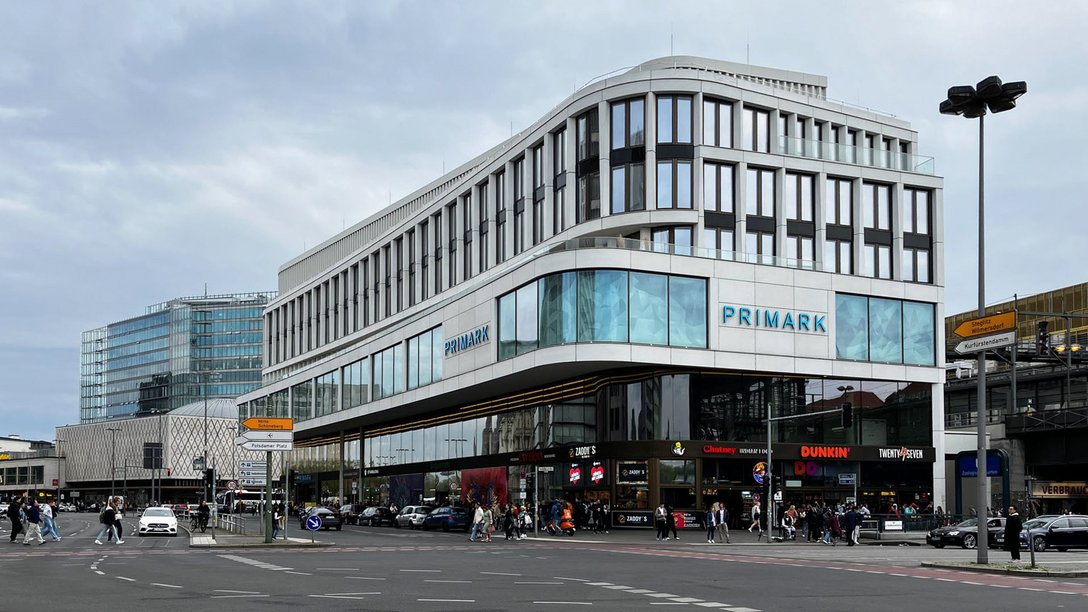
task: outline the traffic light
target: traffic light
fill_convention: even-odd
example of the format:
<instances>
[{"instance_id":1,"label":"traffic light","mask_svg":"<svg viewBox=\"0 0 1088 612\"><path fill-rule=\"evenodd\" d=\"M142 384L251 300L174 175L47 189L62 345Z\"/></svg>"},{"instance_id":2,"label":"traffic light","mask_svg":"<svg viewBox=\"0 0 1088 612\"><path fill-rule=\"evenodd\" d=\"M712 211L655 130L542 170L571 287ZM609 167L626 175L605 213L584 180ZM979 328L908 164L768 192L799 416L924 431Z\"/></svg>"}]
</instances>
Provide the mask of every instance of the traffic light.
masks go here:
<instances>
[{"instance_id":1,"label":"traffic light","mask_svg":"<svg viewBox=\"0 0 1088 612\"><path fill-rule=\"evenodd\" d=\"M214 469L209 468L204 470L204 482L209 485L215 481Z\"/></svg>"},{"instance_id":2,"label":"traffic light","mask_svg":"<svg viewBox=\"0 0 1088 612\"><path fill-rule=\"evenodd\" d=\"M1049 350L1049 341L1050 335L1048 331L1049 321L1038 321L1038 332L1036 344L1036 355L1042 355L1047 354Z\"/></svg>"},{"instance_id":3,"label":"traffic light","mask_svg":"<svg viewBox=\"0 0 1088 612\"><path fill-rule=\"evenodd\" d=\"M846 402L842 404L841 415L841 423L843 428L851 428L853 425L853 408L851 402Z\"/></svg>"}]
</instances>

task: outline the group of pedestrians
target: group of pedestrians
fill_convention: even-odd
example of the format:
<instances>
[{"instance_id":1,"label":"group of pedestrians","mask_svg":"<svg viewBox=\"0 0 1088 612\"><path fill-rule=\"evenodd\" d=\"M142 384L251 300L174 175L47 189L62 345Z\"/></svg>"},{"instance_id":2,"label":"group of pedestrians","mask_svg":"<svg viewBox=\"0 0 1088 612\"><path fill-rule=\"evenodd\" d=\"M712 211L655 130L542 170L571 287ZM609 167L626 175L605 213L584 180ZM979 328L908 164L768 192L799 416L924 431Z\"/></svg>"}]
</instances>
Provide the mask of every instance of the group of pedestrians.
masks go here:
<instances>
[{"instance_id":1,"label":"group of pedestrians","mask_svg":"<svg viewBox=\"0 0 1088 612\"><path fill-rule=\"evenodd\" d=\"M122 508L120 498L112 499L112 498L107 501L105 506L99 514L99 520L101 528L95 540L95 544L99 545L103 544L102 540L103 536L107 536L107 541L112 540L118 545L124 544L122 520L123 519Z\"/></svg>"},{"instance_id":2,"label":"group of pedestrians","mask_svg":"<svg viewBox=\"0 0 1088 612\"><path fill-rule=\"evenodd\" d=\"M526 533L532 525L532 520L529 513L524 505L519 506L514 504L494 505L483 505L477 502L473 506L473 512L472 523L470 527L469 541L476 542L491 542L493 533L501 529L507 541L525 539Z\"/></svg>"},{"instance_id":3,"label":"group of pedestrians","mask_svg":"<svg viewBox=\"0 0 1088 612\"><path fill-rule=\"evenodd\" d=\"M50 535L53 541L60 541L61 537L58 532L56 522L56 517L59 512L55 500L42 505L37 499L27 500L19 498L10 503L7 512L11 525L10 543L17 543L20 532L24 534L23 545L30 545L32 540L36 540L41 546L47 542L42 535Z\"/></svg>"}]
</instances>

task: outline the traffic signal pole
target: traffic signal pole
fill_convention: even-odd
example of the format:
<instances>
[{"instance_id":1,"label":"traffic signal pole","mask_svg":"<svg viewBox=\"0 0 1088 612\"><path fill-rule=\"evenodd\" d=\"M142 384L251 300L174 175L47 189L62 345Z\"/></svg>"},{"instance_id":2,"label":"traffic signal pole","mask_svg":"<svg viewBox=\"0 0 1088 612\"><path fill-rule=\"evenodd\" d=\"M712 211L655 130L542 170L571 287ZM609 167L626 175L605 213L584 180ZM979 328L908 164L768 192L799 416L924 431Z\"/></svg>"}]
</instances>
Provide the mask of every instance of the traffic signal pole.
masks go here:
<instances>
[{"instance_id":1,"label":"traffic signal pole","mask_svg":"<svg viewBox=\"0 0 1088 612\"><path fill-rule=\"evenodd\" d=\"M272 508L273 498L272 475L272 451L266 451L266 488L263 523L264 525L264 543L268 544L272 543L272 525L273 517Z\"/></svg>"}]
</instances>

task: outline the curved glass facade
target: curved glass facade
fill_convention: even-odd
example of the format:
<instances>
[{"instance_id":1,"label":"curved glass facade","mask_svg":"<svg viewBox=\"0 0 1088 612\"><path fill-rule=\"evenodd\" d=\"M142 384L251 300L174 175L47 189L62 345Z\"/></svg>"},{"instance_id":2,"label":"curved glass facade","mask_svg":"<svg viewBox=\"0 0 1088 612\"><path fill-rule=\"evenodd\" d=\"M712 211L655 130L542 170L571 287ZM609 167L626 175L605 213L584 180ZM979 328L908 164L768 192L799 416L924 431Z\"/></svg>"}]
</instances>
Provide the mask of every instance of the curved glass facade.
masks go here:
<instances>
[{"instance_id":1,"label":"curved glass facade","mask_svg":"<svg viewBox=\"0 0 1088 612\"><path fill-rule=\"evenodd\" d=\"M707 279L620 270L601 269L559 273L540 278L499 298L499 359L505 359L544 347L564 344L600 342L628 343L695 348L707 348Z\"/></svg>"}]
</instances>

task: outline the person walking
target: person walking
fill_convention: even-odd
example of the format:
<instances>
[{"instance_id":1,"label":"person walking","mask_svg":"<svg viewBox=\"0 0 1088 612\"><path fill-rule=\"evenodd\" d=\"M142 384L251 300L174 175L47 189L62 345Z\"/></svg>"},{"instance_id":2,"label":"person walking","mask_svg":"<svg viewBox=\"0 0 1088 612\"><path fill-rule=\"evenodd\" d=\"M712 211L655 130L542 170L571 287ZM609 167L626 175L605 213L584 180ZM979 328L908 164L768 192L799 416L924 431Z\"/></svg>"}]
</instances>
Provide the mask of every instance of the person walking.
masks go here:
<instances>
[{"instance_id":1,"label":"person walking","mask_svg":"<svg viewBox=\"0 0 1088 612\"><path fill-rule=\"evenodd\" d=\"M56 505L56 501L41 506L42 522L42 531L43 535L50 535L54 542L61 540L56 525L56 515L58 511Z\"/></svg>"},{"instance_id":2,"label":"person walking","mask_svg":"<svg viewBox=\"0 0 1088 612\"><path fill-rule=\"evenodd\" d=\"M36 499L28 503L24 511L27 523L26 528L26 534L24 540L24 545L30 545L31 538L36 538L39 545L46 544L41 532L41 509Z\"/></svg>"},{"instance_id":3,"label":"person walking","mask_svg":"<svg viewBox=\"0 0 1088 612\"><path fill-rule=\"evenodd\" d=\"M1015 506L1008 507L1008 514L1006 519L1004 535L1005 540L1004 544L1004 548L1011 553L1011 561L1020 562L1020 534L1023 528L1023 524Z\"/></svg>"},{"instance_id":4,"label":"person walking","mask_svg":"<svg viewBox=\"0 0 1088 612\"><path fill-rule=\"evenodd\" d=\"M473 521L469 537L469 541L476 542L481 530L484 513L482 508L477 501L474 505L474 510Z\"/></svg>"},{"instance_id":5,"label":"person walking","mask_svg":"<svg viewBox=\"0 0 1088 612\"><path fill-rule=\"evenodd\" d=\"M724 539L724 543L730 543L730 532L728 524L730 516L725 502L717 503L718 509L716 515L716 533L717 539L720 543Z\"/></svg>"},{"instance_id":6,"label":"person walking","mask_svg":"<svg viewBox=\"0 0 1088 612\"><path fill-rule=\"evenodd\" d=\"M17 541L17 537L23 530L22 515L23 517L22 503L22 499L18 498L11 502L7 510L7 515L11 523L10 543L14 543Z\"/></svg>"},{"instance_id":7,"label":"person walking","mask_svg":"<svg viewBox=\"0 0 1088 612\"><path fill-rule=\"evenodd\" d=\"M845 531L848 538L848 546L853 546L859 544L860 522L860 516L852 504L848 509L844 516L844 521Z\"/></svg>"},{"instance_id":8,"label":"person walking","mask_svg":"<svg viewBox=\"0 0 1088 612\"><path fill-rule=\"evenodd\" d=\"M706 511L705 521L707 532L707 543L715 543L715 537L718 506L717 501Z\"/></svg>"},{"instance_id":9,"label":"person walking","mask_svg":"<svg viewBox=\"0 0 1088 612\"><path fill-rule=\"evenodd\" d=\"M281 507L278 503L273 506L272 536L273 540L277 539L280 529L280 522L282 515Z\"/></svg>"},{"instance_id":10,"label":"person walking","mask_svg":"<svg viewBox=\"0 0 1088 612\"><path fill-rule=\"evenodd\" d=\"M484 542L491 543L491 535L494 529L494 514L491 507L489 506L483 511L482 524L482 528L484 536Z\"/></svg>"},{"instance_id":11,"label":"person walking","mask_svg":"<svg viewBox=\"0 0 1088 612\"><path fill-rule=\"evenodd\" d=\"M112 535L116 533L115 521L116 515L113 505L113 501L110 500L100 515L100 522L102 526L95 540L95 544L102 545L102 536Z\"/></svg>"},{"instance_id":12,"label":"person walking","mask_svg":"<svg viewBox=\"0 0 1088 612\"><path fill-rule=\"evenodd\" d=\"M665 505L662 502L655 510L655 526L657 530L657 535L656 539L660 541L668 539L667 514Z\"/></svg>"},{"instance_id":13,"label":"person walking","mask_svg":"<svg viewBox=\"0 0 1088 612\"><path fill-rule=\"evenodd\" d=\"M676 524L676 519L674 509L669 505L665 505L667 517L666 516L668 530L671 534L673 539L679 540Z\"/></svg>"},{"instance_id":14,"label":"person walking","mask_svg":"<svg viewBox=\"0 0 1088 612\"><path fill-rule=\"evenodd\" d=\"M761 508L759 504L753 504L751 511L752 520L748 530L751 533L755 527L758 531L759 538L763 536L763 530L761 522Z\"/></svg>"}]
</instances>

